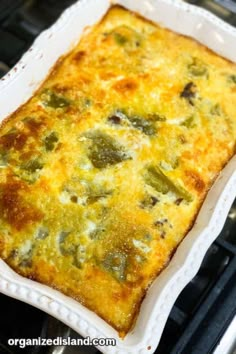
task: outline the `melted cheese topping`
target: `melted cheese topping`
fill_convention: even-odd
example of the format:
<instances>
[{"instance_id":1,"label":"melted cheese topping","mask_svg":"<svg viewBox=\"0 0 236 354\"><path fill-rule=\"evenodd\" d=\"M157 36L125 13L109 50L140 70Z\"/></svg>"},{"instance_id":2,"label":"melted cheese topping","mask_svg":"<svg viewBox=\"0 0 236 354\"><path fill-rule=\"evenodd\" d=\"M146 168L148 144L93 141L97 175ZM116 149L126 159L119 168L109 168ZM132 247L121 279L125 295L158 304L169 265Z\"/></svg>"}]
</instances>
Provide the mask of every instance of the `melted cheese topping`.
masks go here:
<instances>
[{"instance_id":1,"label":"melted cheese topping","mask_svg":"<svg viewBox=\"0 0 236 354\"><path fill-rule=\"evenodd\" d=\"M0 256L19 273L55 288L74 298L103 318L124 336L133 325L145 292L152 282L168 263L174 251L192 225L206 193L219 172L234 153L236 130L236 65L218 56L194 41L155 25L119 7L113 7L102 21L87 32L73 51L59 61L38 92L3 124L0 133Z\"/></svg>"}]
</instances>

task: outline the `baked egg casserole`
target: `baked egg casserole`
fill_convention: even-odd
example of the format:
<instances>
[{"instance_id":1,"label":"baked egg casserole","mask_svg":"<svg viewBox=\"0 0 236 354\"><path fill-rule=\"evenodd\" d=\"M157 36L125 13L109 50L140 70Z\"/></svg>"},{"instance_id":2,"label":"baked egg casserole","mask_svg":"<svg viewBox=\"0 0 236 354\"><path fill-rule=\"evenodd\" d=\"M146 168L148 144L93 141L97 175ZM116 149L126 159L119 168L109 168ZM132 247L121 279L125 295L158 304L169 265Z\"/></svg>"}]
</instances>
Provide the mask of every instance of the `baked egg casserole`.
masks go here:
<instances>
[{"instance_id":1,"label":"baked egg casserole","mask_svg":"<svg viewBox=\"0 0 236 354\"><path fill-rule=\"evenodd\" d=\"M235 152L236 132L236 64L224 59L195 41L154 24L119 6L112 6L100 23L86 30L80 41L71 52L60 59L42 85L32 98L3 122L0 129L0 257L19 274L52 287L73 298L105 320L124 337L133 327L146 291L160 272L165 268L179 244L191 228L206 194L217 176Z\"/></svg>"}]
</instances>

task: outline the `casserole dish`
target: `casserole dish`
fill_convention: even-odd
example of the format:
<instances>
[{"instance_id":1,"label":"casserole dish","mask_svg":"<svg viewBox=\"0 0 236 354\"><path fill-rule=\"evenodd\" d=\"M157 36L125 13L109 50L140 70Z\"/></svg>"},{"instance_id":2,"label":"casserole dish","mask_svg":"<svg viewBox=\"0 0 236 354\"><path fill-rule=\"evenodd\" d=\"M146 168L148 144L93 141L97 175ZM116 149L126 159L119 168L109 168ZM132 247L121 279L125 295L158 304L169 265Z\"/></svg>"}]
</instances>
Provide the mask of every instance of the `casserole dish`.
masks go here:
<instances>
[{"instance_id":1,"label":"casserole dish","mask_svg":"<svg viewBox=\"0 0 236 354\"><path fill-rule=\"evenodd\" d=\"M150 296L152 295L148 295L146 298L146 299L142 308L141 313L145 307L145 303L147 304L148 301L149 305L150 307L151 305ZM123 343L123 345L129 343L133 343L128 341L134 340L134 335L132 339L132 333L131 335L130 333L131 337L128 338L128 335L127 337ZM136 335L139 328L140 327L138 327L141 320L138 320L137 324L134 330L134 333L136 330ZM151 345L147 345L145 350L152 350L153 347ZM91 6L91 3L88 2L84 5L86 9L86 6ZM149 294L151 294L153 287L154 289L155 283L151 289L150 288ZM173 262L171 262L172 266L175 265L174 260L177 258L173 258ZM159 282L158 283L160 287L161 281L161 277L158 278ZM191 230L193 231L195 230L196 232L197 227L195 223L195 227ZM178 268L176 264L175 268L175 274L179 274L178 273L178 272L176 273L176 271ZM130 348L130 350L135 350L136 353L137 351L137 347L135 348ZM53 306L55 307L55 303L54 305L52 305L54 301L50 301L50 298L49 300L51 304L51 306ZM144 4L141 1L140 3L136 3L136 5L139 4L140 6ZM142 320L142 322L145 321L145 315L143 315ZM168 298L165 298L165 302L168 303ZM43 57L41 52L40 58L43 60ZM9 288L13 289L15 287L11 285ZM110 5L104 3L104 7L105 9L105 5ZM229 199L227 199L228 204L229 203ZM155 312L155 310L153 310L153 315ZM70 299L66 302L69 303ZM32 86L34 83L33 81L33 83L31 82ZM162 308L162 312L164 313L164 311ZM34 291L34 296L36 296L35 293ZM201 215L200 213L199 217L199 219ZM170 291L173 293L174 293L174 291ZM45 300L47 298L44 298L44 302ZM95 6L95 3L92 5ZM145 15L148 17L146 13ZM58 31L59 31L58 27L57 30ZM56 44L55 40L54 43L55 44ZM3 90L3 94L4 96L4 92ZM37 283L37 287L39 286ZM147 316L147 312L146 310L146 314ZM141 319L141 315L140 313L140 317ZM151 5L151 3L148 4ZM126 4L127 6L129 5L127 4ZM15 82L13 81L12 81L13 83ZM231 164L227 165L230 166L230 165ZM36 287L33 288L36 289ZM90 333L92 333L91 330ZM128 350L124 351L127 352L127 351ZM100 5L101 7L101 2ZM134 9L137 10L139 9ZM71 17L70 20L72 19ZM208 206L209 208L209 203ZM152 317L151 315L150 318ZM147 4L146 2L145 4ZM96 13L98 13L97 11ZM155 6L154 7L155 9ZM92 11L92 8L91 9ZM71 22L70 23L71 25ZM33 50L32 51L33 53ZM48 56L47 57L48 59ZM34 72L35 74L35 71ZM169 283L170 285L170 282ZM153 306L153 303L152 304ZM146 309L147 311L147 308Z\"/></svg>"}]
</instances>

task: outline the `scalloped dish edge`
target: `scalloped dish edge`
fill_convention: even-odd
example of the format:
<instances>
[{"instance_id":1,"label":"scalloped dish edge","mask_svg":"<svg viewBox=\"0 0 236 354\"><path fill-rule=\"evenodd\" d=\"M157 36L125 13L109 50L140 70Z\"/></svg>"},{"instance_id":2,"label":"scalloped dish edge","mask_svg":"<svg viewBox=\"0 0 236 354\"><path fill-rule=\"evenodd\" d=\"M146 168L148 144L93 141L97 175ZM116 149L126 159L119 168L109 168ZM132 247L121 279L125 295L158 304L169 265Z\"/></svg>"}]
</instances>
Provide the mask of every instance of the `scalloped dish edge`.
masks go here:
<instances>
[{"instance_id":1,"label":"scalloped dish edge","mask_svg":"<svg viewBox=\"0 0 236 354\"><path fill-rule=\"evenodd\" d=\"M0 259L0 292L12 297L30 304L52 315L72 328L84 337L97 338L116 338L117 346L97 347L102 353L127 354L132 353L141 354L154 352L158 344L167 319L174 302L180 293L198 271L205 254L222 229L231 205L236 195L236 156L234 156L220 174L208 194L201 208L193 227L179 246L169 264L156 279L148 291L143 303L134 329L122 341L112 328L94 313L90 311L74 300L46 286L18 275ZM30 97L45 78L50 69L59 57L70 50L80 36L85 27L96 23L107 11L111 3L119 4L129 9L139 13L144 17L160 24L174 31L194 38L217 53L236 63L236 54L231 50L236 44L236 30L205 10L200 9L177 0L137 0L134 4L133 0L80 0L64 12L56 23L37 38L32 46L13 69L6 76L0 80L0 120L12 113Z\"/></svg>"}]
</instances>

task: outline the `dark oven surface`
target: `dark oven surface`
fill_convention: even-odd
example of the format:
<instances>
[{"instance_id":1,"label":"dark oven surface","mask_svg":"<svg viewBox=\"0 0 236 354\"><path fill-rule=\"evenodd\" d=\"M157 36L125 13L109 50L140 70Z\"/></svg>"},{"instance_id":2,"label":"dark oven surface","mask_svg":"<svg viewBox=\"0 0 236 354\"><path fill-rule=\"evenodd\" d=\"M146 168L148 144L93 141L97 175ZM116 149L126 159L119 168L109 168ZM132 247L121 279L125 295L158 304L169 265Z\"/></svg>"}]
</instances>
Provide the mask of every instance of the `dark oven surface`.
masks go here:
<instances>
[{"instance_id":1,"label":"dark oven surface","mask_svg":"<svg viewBox=\"0 0 236 354\"><path fill-rule=\"evenodd\" d=\"M228 216L227 221L220 235L208 251L198 273L188 286L184 289L178 298L171 312L156 353L161 354L212 354L236 313L236 202L235 200ZM44 29L51 25L65 8L75 1L67 0L0 0L0 77L4 75L19 59L23 53L27 50L36 36ZM73 330L50 316L28 305L0 294L0 354L14 353L47 354L100 353L93 347L29 347L24 349L9 346L6 341L10 338L55 338L59 336L75 338L79 337ZM191 0L190 2L206 8L222 18L229 23L236 26L236 0Z\"/></svg>"}]
</instances>

